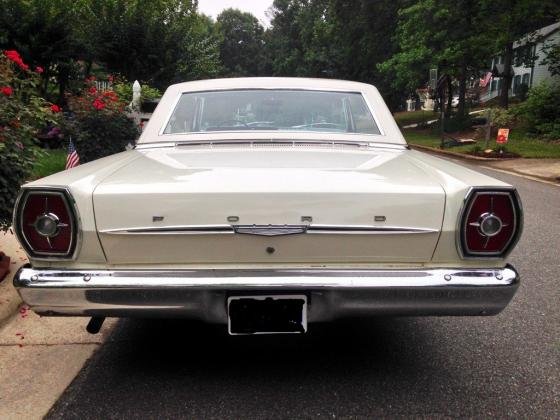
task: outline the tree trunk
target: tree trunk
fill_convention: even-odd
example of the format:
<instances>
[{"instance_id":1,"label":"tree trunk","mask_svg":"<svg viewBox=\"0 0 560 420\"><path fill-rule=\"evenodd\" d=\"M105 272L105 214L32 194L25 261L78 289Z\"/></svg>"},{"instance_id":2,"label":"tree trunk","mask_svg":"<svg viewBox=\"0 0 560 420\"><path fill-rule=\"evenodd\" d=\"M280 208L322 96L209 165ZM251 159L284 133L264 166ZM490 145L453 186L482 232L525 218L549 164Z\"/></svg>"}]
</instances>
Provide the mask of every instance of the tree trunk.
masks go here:
<instances>
[{"instance_id":1,"label":"tree trunk","mask_svg":"<svg viewBox=\"0 0 560 420\"><path fill-rule=\"evenodd\" d=\"M511 70L513 57L513 42L509 42L506 46L504 53L504 72L502 76L502 84L500 94L500 106L507 109L509 105L509 90L513 77Z\"/></svg>"},{"instance_id":2,"label":"tree trunk","mask_svg":"<svg viewBox=\"0 0 560 420\"><path fill-rule=\"evenodd\" d=\"M447 75L447 96L448 94L447 101L447 105L445 113L447 120L450 116L452 112L452 107L453 91L452 80L451 76Z\"/></svg>"},{"instance_id":3,"label":"tree trunk","mask_svg":"<svg viewBox=\"0 0 560 420\"><path fill-rule=\"evenodd\" d=\"M467 72L467 67L464 63L461 68L459 79L459 97L458 110L458 114L460 118L464 117L466 113L466 105L465 101L466 97Z\"/></svg>"},{"instance_id":4,"label":"tree trunk","mask_svg":"<svg viewBox=\"0 0 560 420\"><path fill-rule=\"evenodd\" d=\"M70 73L69 65L66 63L60 63L59 61L58 67L58 71L57 80L59 89L59 93L58 104L64 106L66 101L65 94L66 89L68 84Z\"/></svg>"}]
</instances>

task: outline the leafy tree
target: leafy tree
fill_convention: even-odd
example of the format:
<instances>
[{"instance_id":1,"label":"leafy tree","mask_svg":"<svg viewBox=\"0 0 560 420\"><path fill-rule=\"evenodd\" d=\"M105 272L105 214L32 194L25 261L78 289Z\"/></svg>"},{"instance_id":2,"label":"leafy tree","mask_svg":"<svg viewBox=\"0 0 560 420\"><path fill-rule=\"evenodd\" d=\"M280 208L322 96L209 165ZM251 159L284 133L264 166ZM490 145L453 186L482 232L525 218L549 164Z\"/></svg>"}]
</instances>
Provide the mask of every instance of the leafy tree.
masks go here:
<instances>
[{"instance_id":1,"label":"leafy tree","mask_svg":"<svg viewBox=\"0 0 560 420\"><path fill-rule=\"evenodd\" d=\"M486 13L481 7L480 0L421 0L412 5L399 11L399 23L396 36L400 51L380 66L383 71L395 73L395 87L399 87L411 92L425 83L430 67L437 67L440 74L447 73L459 81L459 99L458 114L464 117L467 82L472 77L477 77L480 71L485 65L485 61L492 55L493 47L485 31L488 20ZM448 89L449 93L448 104L452 95L452 89Z\"/></svg>"},{"instance_id":2,"label":"leafy tree","mask_svg":"<svg viewBox=\"0 0 560 420\"><path fill-rule=\"evenodd\" d=\"M49 90L49 82L52 78L56 79L58 87L58 103L63 102L66 88L74 70L73 61L82 57L83 48L75 35L74 28L79 27L78 17L79 3L71 0L0 0L0 48L17 49L33 69L38 66L44 70L42 74L41 92L44 96Z\"/></svg>"},{"instance_id":3,"label":"leafy tree","mask_svg":"<svg viewBox=\"0 0 560 420\"><path fill-rule=\"evenodd\" d=\"M84 25L83 36L88 38L93 58L106 66L109 71L120 74L129 80L140 79L160 88L165 88L168 84L179 81L186 77L191 79L214 75L218 69L217 56L217 44L214 33L210 30L208 19L197 13L197 2L188 0L82 0L87 7L84 11Z\"/></svg>"},{"instance_id":4,"label":"leafy tree","mask_svg":"<svg viewBox=\"0 0 560 420\"><path fill-rule=\"evenodd\" d=\"M230 8L221 12L217 19L217 30L221 36L220 49L220 58L227 75L234 76L256 76L262 73L262 66L263 62L262 58L264 47L264 28L252 14L235 9Z\"/></svg>"},{"instance_id":5,"label":"leafy tree","mask_svg":"<svg viewBox=\"0 0 560 420\"><path fill-rule=\"evenodd\" d=\"M544 46L545 57L541 64L549 65L547 66L552 75L560 76L560 44L549 44Z\"/></svg>"}]
</instances>

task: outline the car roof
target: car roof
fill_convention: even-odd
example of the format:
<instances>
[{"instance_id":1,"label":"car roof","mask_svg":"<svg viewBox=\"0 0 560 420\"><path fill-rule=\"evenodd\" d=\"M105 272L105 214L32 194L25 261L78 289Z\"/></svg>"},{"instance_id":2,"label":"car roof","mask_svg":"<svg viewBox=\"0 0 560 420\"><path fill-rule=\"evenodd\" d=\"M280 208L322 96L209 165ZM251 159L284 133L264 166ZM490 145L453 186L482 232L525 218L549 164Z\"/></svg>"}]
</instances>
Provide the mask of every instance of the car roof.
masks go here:
<instances>
[{"instance_id":1,"label":"car roof","mask_svg":"<svg viewBox=\"0 0 560 420\"><path fill-rule=\"evenodd\" d=\"M172 143L188 141L229 140L256 140L264 138L272 140L278 139L285 140L313 140L373 142L390 144L407 145L397 125L377 89L372 85L359 82L331 79L286 77L246 77L244 78L226 78L192 81L171 85L165 92L139 139L137 144ZM381 131L381 135L371 135L359 133L303 132L264 131L204 132L173 134L164 134L164 128L183 93L219 90L238 90L240 89L289 89L318 90L361 93L370 107Z\"/></svg>"},{"instance_id":2,"label":"car roof","mask_svg":"<svg viewBox=\"0 0 560 420\"><path fill-rule=\"evenodd\" d=\"M336 90L361 91L370 86L372 86L364 83L351 81L332 79L310 78L286 77L245 77L241 78L226 78L202 80L179 83L170 86L167 90L173 90L187 92L191 91L210 90L232 89L255 88L267 88L265 89L284 88L317 89Z\"/></svg>"}]
</instances>

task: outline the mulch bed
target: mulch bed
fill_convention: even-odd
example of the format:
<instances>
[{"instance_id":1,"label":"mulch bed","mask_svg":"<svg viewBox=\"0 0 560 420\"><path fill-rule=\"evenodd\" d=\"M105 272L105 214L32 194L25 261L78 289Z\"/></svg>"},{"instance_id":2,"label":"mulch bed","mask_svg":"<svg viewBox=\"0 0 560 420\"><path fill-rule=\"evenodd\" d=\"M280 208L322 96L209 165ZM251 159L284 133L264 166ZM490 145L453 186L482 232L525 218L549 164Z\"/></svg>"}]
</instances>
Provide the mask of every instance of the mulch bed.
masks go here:
<instances>
[{"instance_id":1,"label":"mulch bed","mask_svg":"<svg viewBox=\"0 0 560 420\"><path fill-rule=\"evenodd\" d=\"M10 257L6 256L3 252L0 252L0 281L2 281L6 276L9 272L10 261Z\"/></svg>"},{"instance_id":2,"label":"mulch bed","mask_svg":"<svg viewBox=\"0 0 560 420\"><path fill-rule=\"evenodd\" d=\"M521 155L514 153L506 151L502 153L498 152L500 151L493 150L493 151L489 153L485 153L484 151L476 151L468 152L467 154L483 158L489 158L508 159L512 159L519 158L522 156Z\"/></svg>"}]
</instances>

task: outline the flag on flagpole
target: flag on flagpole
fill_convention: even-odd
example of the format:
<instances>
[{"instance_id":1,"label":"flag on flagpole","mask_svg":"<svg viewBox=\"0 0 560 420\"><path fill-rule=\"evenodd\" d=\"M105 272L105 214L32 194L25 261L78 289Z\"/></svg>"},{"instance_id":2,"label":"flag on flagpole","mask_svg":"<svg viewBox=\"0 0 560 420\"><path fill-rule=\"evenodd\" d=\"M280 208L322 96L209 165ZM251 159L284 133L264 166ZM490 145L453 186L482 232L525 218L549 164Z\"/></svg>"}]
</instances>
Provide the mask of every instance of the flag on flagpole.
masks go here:
<instances>
[{"instance_id":1,"label":"flag on flagpole","mask_svg":"<svg viewBox=\"0 0 560 420\"><path fill-rule=\"evenodd\" d=\"M74 145L72 141L72 139L70 139L68 148L68 152L67 156L65 169L69 169L79 165L79 157Z\"/></svg>"}]
</instances>

